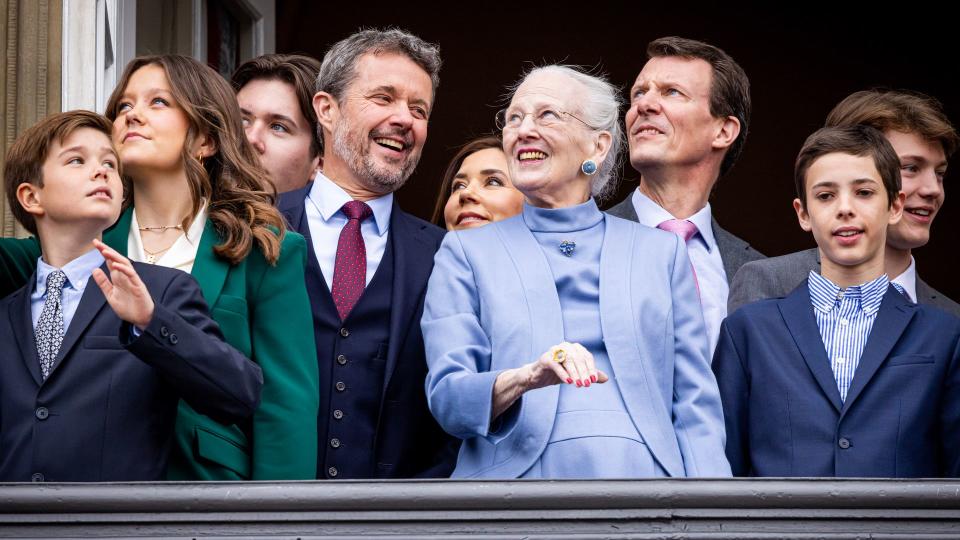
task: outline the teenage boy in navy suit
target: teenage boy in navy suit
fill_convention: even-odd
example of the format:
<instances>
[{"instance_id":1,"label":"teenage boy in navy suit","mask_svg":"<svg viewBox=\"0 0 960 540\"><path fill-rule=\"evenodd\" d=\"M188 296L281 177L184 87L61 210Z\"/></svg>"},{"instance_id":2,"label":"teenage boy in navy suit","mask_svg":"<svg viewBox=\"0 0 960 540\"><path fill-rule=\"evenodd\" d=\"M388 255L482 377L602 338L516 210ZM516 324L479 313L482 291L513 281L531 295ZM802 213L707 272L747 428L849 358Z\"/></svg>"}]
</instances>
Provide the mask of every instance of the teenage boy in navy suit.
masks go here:
<instances>
[{"instance_id":1,"label":"teenage boy in navy suit","mask_svg":"<svg viewBox=\"0 0 960 540\"><path fill-rule=\"evenodd\" d=\"M793 203L802 229L812 232L820 251L821 273L812 272L789 296L746 305L724 321L713 364L721 393L727 429L727 455L736 476L954 477L960 474L960 320L937 307L909 302L888 280L883 268L887 226L899 221L905 197L900 191L899 159L881 132L866 126L821 129L808 138L796 160L795 177L798 197Z\"/></svg>"},{"instance_id":2,"label":"teenage boy in navy suit","mask_svg":"<svg viewBox=\"0 0 960 540\"><path fill-rule=\"evenodd\" d=\"M86 110L55 114L25 131L10 148L4 170L4 190L15 217L41 240L42 254L35 276L25 286L0 302L0 443L0 481L126 481L163 479L180 397L200 411L228 424L247 419L257 406L263 378L259 367L223 341L218 326L210 319L198 285L188 274L174 269L135 264L100 242L102 231L117 221L124 195L117 156L111 141L112 124L104 118Z\"/></svg>"}]
</instances>

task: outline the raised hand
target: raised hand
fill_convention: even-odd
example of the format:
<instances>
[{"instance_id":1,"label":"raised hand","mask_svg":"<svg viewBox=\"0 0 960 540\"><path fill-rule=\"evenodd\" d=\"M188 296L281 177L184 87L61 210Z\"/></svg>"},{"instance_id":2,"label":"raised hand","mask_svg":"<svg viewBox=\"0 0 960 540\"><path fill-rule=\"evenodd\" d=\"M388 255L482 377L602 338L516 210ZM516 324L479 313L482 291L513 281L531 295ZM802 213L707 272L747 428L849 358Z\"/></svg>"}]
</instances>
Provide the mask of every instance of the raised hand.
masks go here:
<instances>
[{"instance_id":1,"label":"raised hand","mask_svg":"<svg viewBox=\"0 0 960 540\"><path fill-rule=\"evenodd\" d=\"M132 265L131 261L99 240L94 240L94 246L100 251L107 263L110 273L109 279L103 271L98 268L93 271L93 278L102 291L107 301L119 318L134 325L143 330L151 321L154 311L154 302L149 292Z\"/></svg>"}]
</instances>

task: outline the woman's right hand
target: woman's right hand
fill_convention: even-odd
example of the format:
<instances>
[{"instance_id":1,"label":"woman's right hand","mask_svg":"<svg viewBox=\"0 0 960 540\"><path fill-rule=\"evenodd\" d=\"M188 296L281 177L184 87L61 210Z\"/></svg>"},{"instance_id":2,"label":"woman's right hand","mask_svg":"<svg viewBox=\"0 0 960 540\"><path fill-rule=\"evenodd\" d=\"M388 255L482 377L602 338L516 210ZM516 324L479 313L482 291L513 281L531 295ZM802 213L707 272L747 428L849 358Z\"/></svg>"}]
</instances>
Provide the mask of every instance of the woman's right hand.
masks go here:
<instances>
[{"instance_id":1,"label":"woman's right hand","mask_svg":"<svg viewBox=\"0 0 960 540\"><path fill-rule=\"evenodd\" d=\"M578 343L563 342L549 348L535 361L523 367L529 370L526 391L561 383L574 384L578 387L588 387L593 383L605 383L609 377L601 371L597 370L593 356L588 350Z\"/></svg>"},{"instance_id":2,"label":"woman's right hand","mask_svg":"<svg viewBox=\"0 0 960 540\"><path fill-rule=\"evenodd\" d=\"M593 383L603 383L609 380L607 375L596 369L594 358L591 353L578 343L563 342L550 348L535 361L517 368L505 370L499 374L494 383L492 398L491 421L495 419L508 409L524 392L561 383L575 384L579 387L588 387Z\"/></svg>"}]
</instances>

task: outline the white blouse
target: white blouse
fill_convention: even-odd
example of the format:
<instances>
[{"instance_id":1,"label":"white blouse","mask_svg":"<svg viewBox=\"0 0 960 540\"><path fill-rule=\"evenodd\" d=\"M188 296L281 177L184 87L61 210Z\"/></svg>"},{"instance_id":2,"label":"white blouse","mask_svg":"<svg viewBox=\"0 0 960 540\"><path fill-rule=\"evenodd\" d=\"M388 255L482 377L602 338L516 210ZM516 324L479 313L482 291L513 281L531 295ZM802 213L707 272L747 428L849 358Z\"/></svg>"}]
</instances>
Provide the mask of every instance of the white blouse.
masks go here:
<instances>
[{"instance_id":1,"label":"white blouse","mask_svg":"<svg viewBox=\"0 0 960 540\"><path fill-rule=\"evenodd\" d=\"M163 253L153 264L178 269L188 273L191 273L207 218L207 210L205 200L186 233L179 237L168 250ZM128 258L133 261L140 262L148 262L148 256L144 250L136 212L134 207L128 239Z\"/></svg>"}]
</instances>

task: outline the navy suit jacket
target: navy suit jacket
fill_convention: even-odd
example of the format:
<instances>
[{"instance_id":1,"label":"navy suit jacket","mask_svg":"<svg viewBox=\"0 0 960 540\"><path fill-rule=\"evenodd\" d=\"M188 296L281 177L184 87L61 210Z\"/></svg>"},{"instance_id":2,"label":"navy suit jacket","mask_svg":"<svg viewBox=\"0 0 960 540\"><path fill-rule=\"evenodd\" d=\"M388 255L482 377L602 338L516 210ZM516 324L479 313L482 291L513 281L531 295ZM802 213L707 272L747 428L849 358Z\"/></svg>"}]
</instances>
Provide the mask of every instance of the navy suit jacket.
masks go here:
<instances>
[{"instance_id":1,"label":"navy suit jacket","mask_svg":"<svg viewBox=\"0 0 960 540\"><path fill-rule=\"evenodd\" d=\"M811 304L806 280L785 298L765 300L744 306L724 320L713 362L721 394L727 430L727 455L736 476L865 477L957 477L960 472L960 319L932 306L910 303L892 287L887 290L845 399L842 403Z\"/></svg>"},{"instance_id":2,"label":"navy suit jacket","mask_svg":"<svg viewBox=\"0 0 960 540\"><path fill-rule=\"evenodd\" d=\"M47 379L42 379L32 325L30 298L36 278L0 302L0 439L0 481L142 481L163 479L172 441L178 402L181 397L199 411L229 425L249 418L258 404L263 378L259 367L224 342L217 324L210 318L198 285L191 276L176 269L133 263L155 302L153 318L138 338L130 334L130 325L118 319L93 279L89 280Z\"/></svg>"},{"instance_id":3,"label":"navy suit jacket","mask_svg":"<svg viewBox=\"0 0 960 540\"><path fill-rule=\"evenodd\" d=\"M380 410L377 418L351 419L371 423L377 433L374 451L374 463L379 464L376 474L381 478L449 477L455 463L459 441L445 434L428 410L424 387L427 369L420 323L427 283L433 268L434 255L443 239L444 231L403 211L394 203L391 215L389 232L393 246L394 269L386 362L381 391ZM310 263L315 265L317 260L305 210L305 202L313 183L301 189L281 194L277 208L283 213L290 229L303 235L307 241ZM328 287L321 274L317 280L307 279L308 293L315 310L333 306ZM320 419L328 419L330 415L324 404L330 400L321 400ZM330 385L321 381L321 392Z\"/></svg>"}]
</instances>

